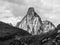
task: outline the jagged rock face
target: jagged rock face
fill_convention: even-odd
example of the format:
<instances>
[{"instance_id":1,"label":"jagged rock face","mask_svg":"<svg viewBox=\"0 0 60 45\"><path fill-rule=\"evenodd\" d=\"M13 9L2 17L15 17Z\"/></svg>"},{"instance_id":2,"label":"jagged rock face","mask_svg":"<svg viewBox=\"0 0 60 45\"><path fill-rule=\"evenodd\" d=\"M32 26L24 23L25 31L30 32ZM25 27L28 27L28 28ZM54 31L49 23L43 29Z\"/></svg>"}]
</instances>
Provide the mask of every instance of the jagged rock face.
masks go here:
<instances>
[{"instance_id":1,"label":"jagged rock face","mask_svg":"<svg viewBox=\"0 0 60 45\"><path fill-rule=\"evenodd\" d=\"M60 30L60 24L58 24L57 27L58 30Z\"/></svg>"},{"instance_id":2,"label":"jagged rock face","mask_svg":"<svg viewBox=\"0 0 60 45\"><path fill-rule=\"evenodd\" d=\"M24 15L24 18L20 21L22 22L18 22L16 26L17 27L21 28L27 31L33 35L39 34L37 32L41 31L40 30L40 28L42 24L41 18L39 16L35 11L33 7L31 7L27 10L29 11L27 13L25 17Z\"/></svg>"},{"instance_id":3,"label":"jagged rock face","mask_svg":"<svg viewBox=\"0 0 60 45\"><path fill-rule=\"evenodd\" d=\"M43 31L45 33L52 30L55 30L55 27L53 23L47 20L46 20L41 23L43 23L41 27L41 28Z\"/></svg>"}]
</instances>

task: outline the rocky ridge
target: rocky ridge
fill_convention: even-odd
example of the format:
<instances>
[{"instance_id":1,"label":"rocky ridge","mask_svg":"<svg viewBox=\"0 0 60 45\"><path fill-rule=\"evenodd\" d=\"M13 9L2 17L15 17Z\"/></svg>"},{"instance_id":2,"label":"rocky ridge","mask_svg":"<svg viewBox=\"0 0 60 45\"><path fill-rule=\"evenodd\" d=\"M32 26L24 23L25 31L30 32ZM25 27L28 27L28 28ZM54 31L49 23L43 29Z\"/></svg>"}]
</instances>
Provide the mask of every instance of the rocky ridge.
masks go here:
<instances>
[{"instance_id":1,"label":"rocky ridge","mask_svg":"<svg viewBox=\"0 0 60 45\"><path fill-rule=\"evenodd\" d=\"M54 24L51 22L47 20L46 21L42 21L40 16L36 13L34 7L30 7L27 12L27 13L20 22L17 23L16 27L24 29L33 35L36 35L41 33L43 28L43 30L47 30L47 28L50 29L48 27L52 28L53 27L54 28L55 28ZM55 29L51 29L53 30ZM44 22L44 23L43 24L43 22ZM49 26L47 26L47 25L48 25ZM51 26L52 26L52 27L51 27Z\"/></svg>"}]
</instances>

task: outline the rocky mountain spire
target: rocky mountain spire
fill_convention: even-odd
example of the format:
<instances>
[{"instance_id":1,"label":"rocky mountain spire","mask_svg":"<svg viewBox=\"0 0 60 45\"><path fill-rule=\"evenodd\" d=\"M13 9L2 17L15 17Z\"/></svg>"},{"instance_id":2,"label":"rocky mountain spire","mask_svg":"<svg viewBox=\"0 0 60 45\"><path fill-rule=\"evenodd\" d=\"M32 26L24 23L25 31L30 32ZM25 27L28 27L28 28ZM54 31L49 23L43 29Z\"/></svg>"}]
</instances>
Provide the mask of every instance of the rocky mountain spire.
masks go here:
<instances>
[{"instance_id":1,"label":"rocky mountain spire","mask_svg":"<svg viewBox=\"0 0 60 45\"><path fill-rule=\"evenodd\" d=\"M35 11L34 7L30 7L27 12L27 13L20 22L17 23L16 27L21 28L27 31L33 35L39 34L37 33L39 32L40 34L40 28L42 24L41 18L39 16Z\"/></svg>"}]
</instances>

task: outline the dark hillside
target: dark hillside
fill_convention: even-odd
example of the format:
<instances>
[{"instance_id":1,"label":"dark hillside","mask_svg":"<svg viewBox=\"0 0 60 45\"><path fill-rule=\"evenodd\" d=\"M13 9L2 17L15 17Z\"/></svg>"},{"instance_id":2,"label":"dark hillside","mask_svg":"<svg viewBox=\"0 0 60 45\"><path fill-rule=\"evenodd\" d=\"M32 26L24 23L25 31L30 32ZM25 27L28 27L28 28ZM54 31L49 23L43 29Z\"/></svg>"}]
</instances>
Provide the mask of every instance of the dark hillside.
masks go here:
<instances>
[{"instance_id":1,"label":"dark hillside","mask_svg":"<svg viewBox=\"0 0 60 45\"><path fill-rule=\"evenodd\" d=\"M10 43L11 42L15 39L16 35L20 37L20 36L24 36L28 35L28 36L32 34L30 34L26 31L25 30L14 27L3 22L0 22L0 45L9 45Z\"/></svg>"},{"instance_id":2,"label":"dark hillside","mask_svg":"<svg viewBox=\"0 0 60 45\"><path fill-rule=\"evenodd\" d=\"M0 22L0 37L2 37L12 35L18 33L22 35L29 34L28 32L22 29L21 29L14 27L2 22Z\"/></svg>"}]
</instances>

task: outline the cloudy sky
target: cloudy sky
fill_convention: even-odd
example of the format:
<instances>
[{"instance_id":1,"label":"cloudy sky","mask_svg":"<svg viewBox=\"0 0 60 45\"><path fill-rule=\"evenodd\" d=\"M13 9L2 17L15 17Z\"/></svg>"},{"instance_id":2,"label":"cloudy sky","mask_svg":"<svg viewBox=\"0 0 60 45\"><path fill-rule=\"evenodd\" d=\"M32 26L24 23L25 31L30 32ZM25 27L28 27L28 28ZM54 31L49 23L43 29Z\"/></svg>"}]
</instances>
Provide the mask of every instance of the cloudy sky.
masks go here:
<instances>
[{"instance_id":1,"label":"cloudy sky","mask_svg":"<svg viewBox=\"0 0 60 45\"><path fill-rule=\"evenodd\" d=\"M21 17L21 18L25 16L23 15L26 15L28 8L33 6L35 9L35 10L38 14L43 20L49 20L55 24L56 25L60 23L59 18L60 20L60 0L32 0L34 1L30 0L0 0L0 19L2 19L6 17Z\"/></svg>"}]
</instances>

